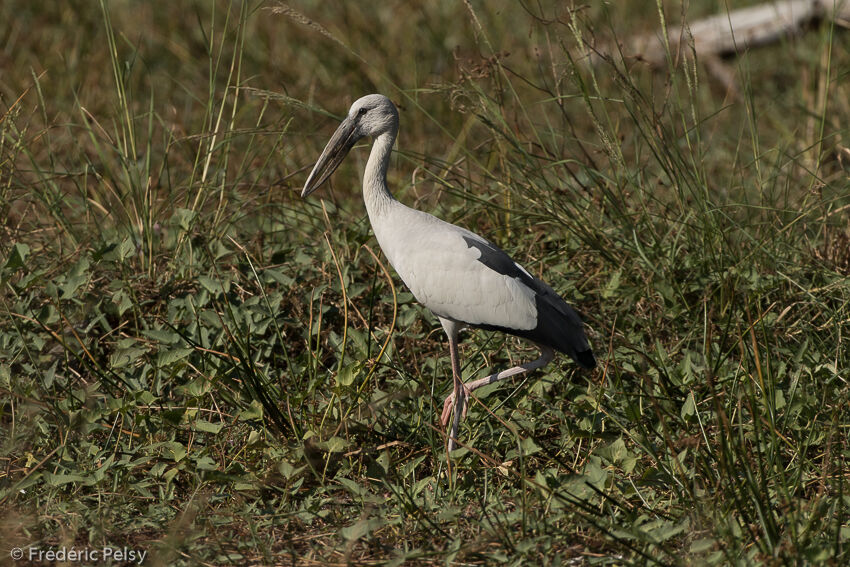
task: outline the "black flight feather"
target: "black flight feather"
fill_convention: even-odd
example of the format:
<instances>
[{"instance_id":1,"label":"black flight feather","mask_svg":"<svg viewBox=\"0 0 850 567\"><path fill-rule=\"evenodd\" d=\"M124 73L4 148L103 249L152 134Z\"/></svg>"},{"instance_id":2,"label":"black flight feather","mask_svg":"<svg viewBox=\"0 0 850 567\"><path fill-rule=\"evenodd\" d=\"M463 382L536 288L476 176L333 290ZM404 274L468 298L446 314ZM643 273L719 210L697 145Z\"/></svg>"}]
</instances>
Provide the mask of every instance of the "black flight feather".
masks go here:
<instances>
[{"instance_id":1,"label":"black flight feather","mask_svg":"<svg viewBox=\"0 0 850 567\"><path fill-rule=\"evenodd\" d=\"M591 369L596 366L596 360L585 335L582 321L574 309L549 286L539 278L533 277L512 260L504 251L489 242L463 236L468 246L479 250L480 256L477 260L497 273L516 279L533 291L536 303L537 323L535 328L526 330L488 325L470 324L475 327L503 332L524 338L539 344L547 346L568 355L578 364L584 368Z\"/></svg>"}]
</instances>

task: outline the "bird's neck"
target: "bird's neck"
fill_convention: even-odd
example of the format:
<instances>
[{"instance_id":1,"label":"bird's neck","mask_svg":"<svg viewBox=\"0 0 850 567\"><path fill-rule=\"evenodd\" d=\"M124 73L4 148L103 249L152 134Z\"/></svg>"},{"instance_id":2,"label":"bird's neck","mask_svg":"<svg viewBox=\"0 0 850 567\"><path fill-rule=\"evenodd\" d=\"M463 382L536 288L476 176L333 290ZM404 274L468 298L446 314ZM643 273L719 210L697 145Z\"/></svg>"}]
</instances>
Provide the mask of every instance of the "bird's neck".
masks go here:
<instances>
[{"instance_id":1,"label":"bird's neck","mask_svg":"<svg viewBox=\"0 0 850 567\"><path fill-rule=\"evenodd\" d=\"M364 175L363 188L363 197L371 220L380 215L387 207L392 205L395 201L387 186L387 173L391 152L396 136L396 131L390 131L377 136L374 141L367 163Z\"/></svg>"}]
</instances>

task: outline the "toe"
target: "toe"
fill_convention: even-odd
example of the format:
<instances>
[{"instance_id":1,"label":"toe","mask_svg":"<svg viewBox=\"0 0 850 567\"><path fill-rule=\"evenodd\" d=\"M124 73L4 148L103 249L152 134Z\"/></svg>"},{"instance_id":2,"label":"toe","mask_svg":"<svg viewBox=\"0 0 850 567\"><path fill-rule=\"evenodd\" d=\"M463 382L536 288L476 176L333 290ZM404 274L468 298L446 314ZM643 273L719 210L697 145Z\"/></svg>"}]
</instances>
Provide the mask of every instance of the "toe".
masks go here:
<instances>
[{"instance_id":1,"label":"toe","mask_svg":"<svg viewBox=\"0 0 850 567\"><path fill-rule=\"evenodd\" d=\"M445 400L443 409L440 420L443 427L446 427L452 414L452 410L454 398L454 394L450 394Z\"/></svg>"}]
</instances>

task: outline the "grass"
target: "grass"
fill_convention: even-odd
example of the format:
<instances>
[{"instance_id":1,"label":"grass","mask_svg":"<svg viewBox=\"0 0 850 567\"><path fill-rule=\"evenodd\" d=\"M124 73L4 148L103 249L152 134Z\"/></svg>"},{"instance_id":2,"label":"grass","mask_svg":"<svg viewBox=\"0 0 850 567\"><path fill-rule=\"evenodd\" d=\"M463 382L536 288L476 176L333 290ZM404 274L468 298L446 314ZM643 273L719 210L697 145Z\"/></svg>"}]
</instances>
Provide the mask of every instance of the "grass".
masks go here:
<instances>
[{"instance_id":1,"label":"grass","mask_svg":"<svg viewBox=\"0 0 850 567\"><path fill-rule=\"evenodd\" d=\"M848 137L850 35L827 21L792 39L726 61L737 78L740 96L726 94L690 52L657 72L616 55L588 68L587 51L661 26L658 9L513 5L494 10L477 3L388 4L384 6L203 2L42 6L17 0L3 3L0 60L0 209L5 219L0 247L0 485L2 557L12 549L127 547L147 551L146 564L718 564L848 562L848 336L850 332L850 186L840 155ZM358 192L367 150L356 148L321 195L302 201L297 192L341 113L361 94L378 91L400 104L402 129L389 181L399 199L486 235L551 284L583 313L601 367L581 373L565 357L521 381L480 392L461 431L468 444L447 466L438 414L451 382L447 351L439 326L402 285L375 245ZM532 356L529 346L500 335L470 331L461 349L468 378ZM688 17L712 14L714 3L693 2ZM678 21L678 8L663 7L666 23Z\"/></svg>"}]
</instances>

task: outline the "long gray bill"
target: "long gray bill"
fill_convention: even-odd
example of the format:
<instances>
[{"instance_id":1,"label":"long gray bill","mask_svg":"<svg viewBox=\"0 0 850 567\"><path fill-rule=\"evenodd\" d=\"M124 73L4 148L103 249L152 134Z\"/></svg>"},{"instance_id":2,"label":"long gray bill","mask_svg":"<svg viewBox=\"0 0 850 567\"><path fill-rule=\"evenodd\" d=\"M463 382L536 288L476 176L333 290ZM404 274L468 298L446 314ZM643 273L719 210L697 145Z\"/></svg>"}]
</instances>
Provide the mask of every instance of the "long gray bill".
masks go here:
<instances>
[{"instance_id":1,"label":"long gray bill","mask_svg":"<svg viewBox=\"0 0 850 567\"><path fill-rule=\"evenodd\" d=\"M350 150L361 137L356 134L356 122L346 117L334 133L324 149L308 178L300 196L305 197L313 192L323 184L339 166Z\"/></svg>"}]
</instances>

